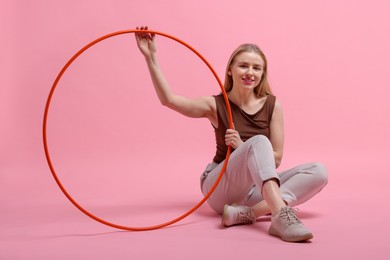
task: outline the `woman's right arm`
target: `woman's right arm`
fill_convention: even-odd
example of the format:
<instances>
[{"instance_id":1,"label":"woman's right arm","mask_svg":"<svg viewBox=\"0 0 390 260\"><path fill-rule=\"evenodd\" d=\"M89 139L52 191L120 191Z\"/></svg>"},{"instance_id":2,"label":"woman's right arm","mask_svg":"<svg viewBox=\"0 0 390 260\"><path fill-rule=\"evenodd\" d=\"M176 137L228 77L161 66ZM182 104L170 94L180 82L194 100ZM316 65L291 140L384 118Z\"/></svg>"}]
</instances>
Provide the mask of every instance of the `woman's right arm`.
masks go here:
<instances>
[{"instance_id":1,"label":"woman's right arm","mask_svg":"<svg viewBox=\"0 0 390 260\"><path fill-rule=\"evenodd\" d=\"M172 92L170 87L159 65L156 53L155 35L147 33L137 32L135 35L138 47L145 58L150 74L156 93L162 105L166 106L186 116L196 118L202 118L200 117L208 118L214 125L216 122L216 106L215 99L210 96L202 97L194 99L190 99L182 96L176 95ZM141 27L141 30L147 30L147 27Z\"/></svg>"}]
</instances>

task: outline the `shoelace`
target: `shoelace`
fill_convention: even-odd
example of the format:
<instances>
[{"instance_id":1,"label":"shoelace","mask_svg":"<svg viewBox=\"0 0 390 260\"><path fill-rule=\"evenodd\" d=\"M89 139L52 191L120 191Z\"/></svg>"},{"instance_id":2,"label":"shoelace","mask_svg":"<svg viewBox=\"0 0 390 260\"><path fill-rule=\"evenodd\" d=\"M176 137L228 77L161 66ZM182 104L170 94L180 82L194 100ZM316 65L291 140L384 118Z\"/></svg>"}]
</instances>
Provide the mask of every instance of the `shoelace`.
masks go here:
<instances>
[{"instance_id":1,"label":"shoelace","mask_svg":"<svg viewBox=\"0 0 390 260\"><path fill-rule=\"evenodd\" d=\"M251 209L249 208L242 208L238 213L236 220L237 223L247 224L250 223L254 223L255 219L255 217Z\"/></svg>"},{"instance_id":2,"label":"shoelace","mask_svg":"<svg viewBox=\"0 0 390 260\"><path fill-rule=\"evenodd\" d=\"M298 211L297 209L289 208L284 208L280 211L279 216L283 219L287 221L288 226L292 224L298 223L302 223L301 222L296 215L297 211Z\"/></svg>"}]
</instances>

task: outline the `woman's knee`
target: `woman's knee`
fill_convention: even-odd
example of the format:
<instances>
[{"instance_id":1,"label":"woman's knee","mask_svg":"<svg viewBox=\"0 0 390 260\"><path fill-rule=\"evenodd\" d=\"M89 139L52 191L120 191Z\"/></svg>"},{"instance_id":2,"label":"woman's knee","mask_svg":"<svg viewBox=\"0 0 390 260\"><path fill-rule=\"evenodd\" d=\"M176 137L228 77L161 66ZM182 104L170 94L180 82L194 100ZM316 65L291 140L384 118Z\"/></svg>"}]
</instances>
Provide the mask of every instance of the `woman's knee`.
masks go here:
<instances>
[{"instance_id":1,"label":"woman's knee","mask_svg":"<svg viewBox=\"0 0 390 260\"><path fill-rule=\"evenodd\" d=\"M245 142L247 142L253 145L258 144L271 144L269 139L266 136L262 135L256 135L252 137Z\"/></svg>"},{"instance_id":2,"label":"woman's knee","mask_svg":"<svg viewBox=\"0 0 390 260\"><path fill-rule=\"evenodd\" d=\"M327 185L328 181L328 171L326 167L323 163L317 162L313 162L310 166L310 170L315 178L316 178L316 182L323 187Z\"/></svg>"}]
</instances>

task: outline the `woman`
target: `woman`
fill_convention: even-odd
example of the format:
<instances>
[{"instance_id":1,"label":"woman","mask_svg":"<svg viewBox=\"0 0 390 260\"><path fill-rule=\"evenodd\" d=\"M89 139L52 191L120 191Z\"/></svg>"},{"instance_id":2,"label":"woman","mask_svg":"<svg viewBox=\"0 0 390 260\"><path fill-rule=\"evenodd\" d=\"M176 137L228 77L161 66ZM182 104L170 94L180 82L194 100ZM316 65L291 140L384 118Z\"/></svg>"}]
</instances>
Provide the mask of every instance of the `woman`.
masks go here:
<instances>
[{"instance_id":1,"label":"woman","mask_svg":"<svg viewBox=\"0 0 390 260\"><path fill-rule=\"evenodd\" d=\"M139 32L135 35L138 47L145 58L155 90L162 105L166 106L186 116L196 118L207 118L214 128L216 137L217 149L214 159L206 168L201 177L201 187L203 194L207 194L218 177L226 155L227 147L231 146L232 152L224 175L219 184L208 200L210 207L222 216L222 225L226 227L241 224L251 224L256 222L256 218L270 213L272 215L269 234L280 237L283 241L297 242L311 239L313 235L298 218L295 211L292 207L302 203L317 194L327 183L327 172L324 166L319 163L313 163L302 165L278 174L275 169L280 165L283 153L284 135L282 106L272 93L267 78L267 61L265 55L255 44L243 44L234 51L227 64L224 86L228 96L231 107L235 129L229 129L229 123L223 94L192 99L176 95L172 91L159 66L156 54L155 34ZM138 30L147 30L147 27L142 27Z\"/></svg>"}]
</instances>

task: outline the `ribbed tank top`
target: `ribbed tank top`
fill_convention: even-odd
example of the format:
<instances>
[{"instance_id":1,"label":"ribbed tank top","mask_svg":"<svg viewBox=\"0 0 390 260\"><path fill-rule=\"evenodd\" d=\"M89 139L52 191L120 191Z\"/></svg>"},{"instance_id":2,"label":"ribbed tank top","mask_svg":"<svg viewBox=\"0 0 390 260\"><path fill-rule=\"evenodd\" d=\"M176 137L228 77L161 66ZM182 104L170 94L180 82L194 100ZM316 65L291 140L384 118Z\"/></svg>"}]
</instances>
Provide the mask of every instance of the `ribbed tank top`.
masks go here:
<instances>
[{"instance_id":1,"label":"ribbed tank top","mask_svg":"<svg viewBox=\"0 0 390 260\"><path fill-rule=\"evenodd\" d=\"M262 108L254 114L248 114L230 100L229 101L232 113L233 123L236 129L239 133L242 141L245 141L255 135L263 135L270 139L270 124L275 104L276 97L272 95L268 95ZM225 143L225 137L226 131L229 127L229 123L226 104L222 93L218 95L214 96L216 101L218 121L218 128L214 127L216 143L216 153L213 160L217 163L221 162L225 159L227 151L227 147Z\"/></svg>"}]
</instances>

